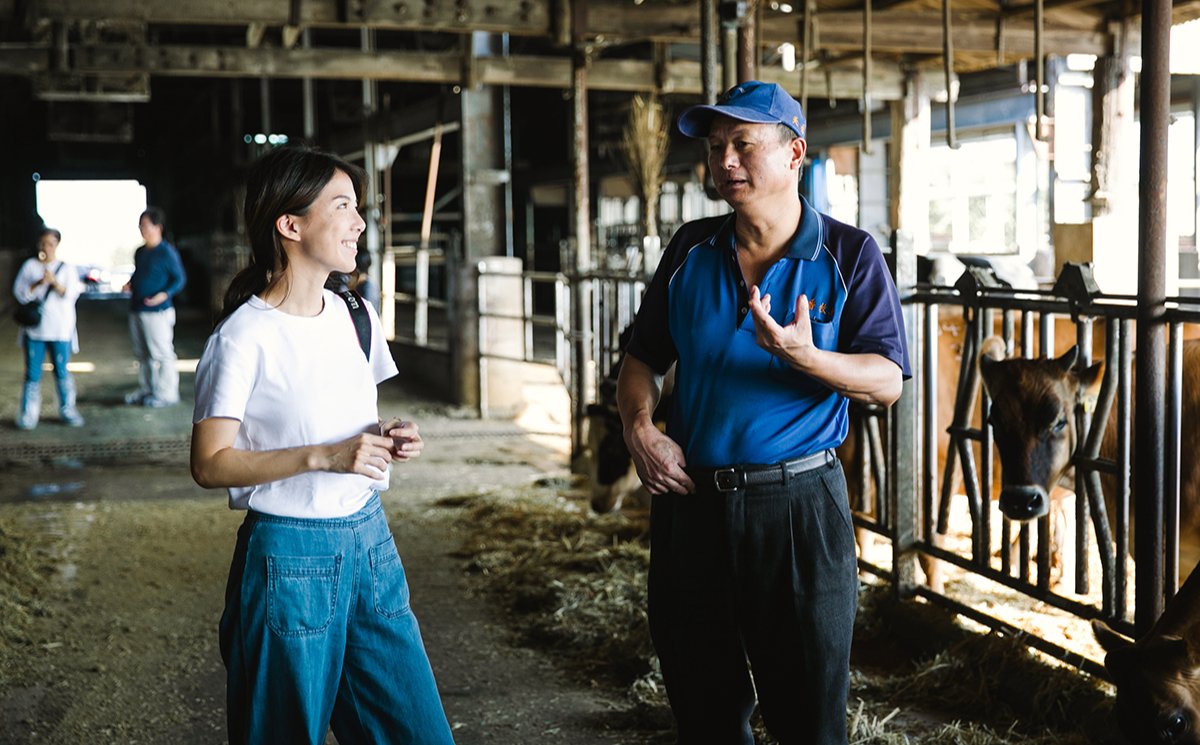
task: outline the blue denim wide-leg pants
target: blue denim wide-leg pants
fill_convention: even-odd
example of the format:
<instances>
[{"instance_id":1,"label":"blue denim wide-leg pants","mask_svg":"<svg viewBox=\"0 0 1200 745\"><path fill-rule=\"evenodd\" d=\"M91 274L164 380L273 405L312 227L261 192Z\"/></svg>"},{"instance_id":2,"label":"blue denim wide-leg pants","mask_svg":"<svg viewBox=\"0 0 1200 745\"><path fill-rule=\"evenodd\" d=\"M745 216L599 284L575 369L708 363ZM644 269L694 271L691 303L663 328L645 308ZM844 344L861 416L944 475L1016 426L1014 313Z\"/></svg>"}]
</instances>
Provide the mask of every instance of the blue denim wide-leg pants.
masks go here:
<instances>
[{"instance_id":1,"label":"blue denim wide-leg pants","mask_svg":"<svg viewBox=\"0 0 1200 745\"><path fill-rule=\"evenodd\" d=\"M285 518L250 511L239 531L220 627L221 652L228 672L227 699L230 745L275 743L295 745L323 743L330 724L341 745L374 744L444 744L453 742L415 617L409 606L409 591L402 564L377 494L356 515L338 519Z\"/></svg>"}]
</instances>

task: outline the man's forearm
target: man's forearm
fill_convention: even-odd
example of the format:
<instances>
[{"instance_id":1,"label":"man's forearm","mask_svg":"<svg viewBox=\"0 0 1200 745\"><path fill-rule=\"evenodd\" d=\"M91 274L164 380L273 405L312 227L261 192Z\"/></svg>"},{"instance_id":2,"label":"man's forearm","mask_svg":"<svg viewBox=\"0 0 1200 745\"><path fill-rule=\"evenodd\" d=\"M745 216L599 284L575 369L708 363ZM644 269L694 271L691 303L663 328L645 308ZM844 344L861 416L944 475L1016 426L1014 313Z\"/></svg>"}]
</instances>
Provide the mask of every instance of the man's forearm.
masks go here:
<instances>
[{"instance_id":1,"label":"man's forearm","mask_svg":"<svg viewBox=\"0 0 1200 745\"><path fill-rule=\"evenodd\" d=\"M890 359L874 353L846 354L814 349L812 354L802 364L792 364L793 368L797 369L838 393L858 402L890 406L898 399L902 390L903 377L900 367Z\"/></svg>"},{"instance_id":2,"label":"man's forearm","mask_svg":"<svg viewBox=\"0 0 1200 745\"><path fill-rule=\"evenodd\" d=\"M622 363L617 386L617 405L624 427L628 429L634 426L638 419L643 417L649 421L658 403L662 387L662 379L650 366L627 354Z\"/></svg>"}]
</instances>

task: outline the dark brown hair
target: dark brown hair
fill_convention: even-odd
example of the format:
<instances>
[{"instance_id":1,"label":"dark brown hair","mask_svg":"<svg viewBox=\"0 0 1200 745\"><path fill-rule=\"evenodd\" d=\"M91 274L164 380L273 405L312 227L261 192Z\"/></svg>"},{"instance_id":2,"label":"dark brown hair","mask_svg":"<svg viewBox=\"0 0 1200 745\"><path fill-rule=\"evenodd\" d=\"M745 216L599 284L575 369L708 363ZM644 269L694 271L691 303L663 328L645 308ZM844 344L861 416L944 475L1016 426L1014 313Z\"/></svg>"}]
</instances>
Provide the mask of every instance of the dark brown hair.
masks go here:
<instances>
[{"instance_id":1,"label":"dark brown hair","mask_svg":"<svg viewBox=\"0 0 1200 745\"><path fill-rule=\"evenodd\" d=\"M243 218L251 252L250 264L233 278L227 291L217 323L230 315L253 295L260 293L278 281L288 264L276 225L277 219L284 215L304 216L322 191L340 170L352 180L356 196L360 201L367 182L366 172L360 167L347 163L334 155L304 145L288 145L276 148L263 156L252 165L247 175Z\"/></svg>"}]
</instances>

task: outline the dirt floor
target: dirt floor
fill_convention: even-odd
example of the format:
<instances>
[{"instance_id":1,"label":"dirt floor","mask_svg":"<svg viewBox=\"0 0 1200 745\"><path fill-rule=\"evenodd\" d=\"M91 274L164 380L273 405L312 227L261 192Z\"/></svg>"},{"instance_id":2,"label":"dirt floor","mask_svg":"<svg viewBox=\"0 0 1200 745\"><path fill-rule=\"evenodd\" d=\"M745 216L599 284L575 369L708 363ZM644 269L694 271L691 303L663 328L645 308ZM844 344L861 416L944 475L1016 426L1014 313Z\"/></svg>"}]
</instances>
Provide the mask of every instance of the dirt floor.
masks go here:
<instances>
[{"instance_id":1,"label":"dirt floor","mask_svg":"<svg viewBox=\"0 0 1200 745\"><path fill-rule=\"evenodd\" d=\"M411 593L457 743L671 743L671 719L653 665L645 661L637 603L620 593L638 593L644 514L596 517L587 513L583 494L561 473L549 475L527 464L546 454L526 440L431 440L430 458L411 469L385 501L412 587ZM224 743L223 671L216 646L216 626L234 533L241 518L226 509L224 495L186 490L182 482L170 498L37 501L0 506L0 571L11 579L0 601L0 743L169 743L191 745ZM1077 723L1106 708L1106 693L1086 677L1031 659L1015 704L998 669L1027 654L1019 644L973 635L939 615L924 617L919 609L881 615L871 603L887 603L887 592L865 593L848 719L857 743L914 741L975 743L1084 742ZM603 623L628 623L620 639L593 638ZM895 639L906 634L928 650L923 663ZM143 468L141 478L165 477L171 469L161 465ZM1069 716L1048 719L1038 708L1063 708ZM959 658L972 643L993 651ZM1000 688L980 694L989 673ZM941 689L924 683L948 675Z\"/></svg>"},{"instance_id":2,"label":"dirt floor","mask_svg":"<svg viewBox=\"0 0 1200 745\"><path fill-rule=\"evenodd\" d=\"M397 468L384 502L412 588L412 598L457 743L673 743L672 719L646 638L644 611L645 513L592 516L583 489L567 474L562 402L544 396L565 395L553 380L526 384L533 404L518 423L486 423L469 420L461 411L392 391L386 405L421 423L428 445L424 458ZM71 457L23 465L9 462L0 481L0 745L36 743L206 745L224 743L224 673L215 639L238 516L227 509L225 494L196 488L187 473L185 448L170 448L119 462ZM919 603L897 603L865 577L847 719L853 745L912 742L969 744L1103 742L1112 737L1110 690L1092 679L1038 658L1012 639L988 635ZM186 432L188 412L165 410L149 419L115 404L131 373L99 354L84 409L91 437L102 438L110 427L123 433ZM1043 614L1038 604L951 573L949 589L961 599L1017 623L1032 623L1061 644L1091 643L1082 623ZM62 432L48 423L33 433L47 443ZM773 742L760 727L759 742Z\"/></svg>"}]
</instances>

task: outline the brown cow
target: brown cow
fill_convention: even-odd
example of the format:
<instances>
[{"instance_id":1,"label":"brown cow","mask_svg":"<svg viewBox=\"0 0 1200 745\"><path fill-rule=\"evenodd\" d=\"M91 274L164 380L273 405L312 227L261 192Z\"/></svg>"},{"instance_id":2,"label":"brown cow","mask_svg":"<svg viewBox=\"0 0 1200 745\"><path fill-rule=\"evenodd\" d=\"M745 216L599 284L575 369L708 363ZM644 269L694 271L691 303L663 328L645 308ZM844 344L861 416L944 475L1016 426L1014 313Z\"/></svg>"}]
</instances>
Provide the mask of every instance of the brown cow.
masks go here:
<instances>
[{"instance_id":1,"label":"brown cow","mask_svg":"<svg viewBox=\"0 0 1200 745\"><path fill-rule=\"evenodd\" d=\"M1200 745L1200 572L1192 572L1163 614L1146 635L1134 642L1118 634L1101 621L1093 620L1092 625L1097 640L1107 652L1104 663L1117 688L1116 713L1119 726L1127 738L1134 743L1182 745L1188 743Z\"/></svg>"},{"instance_id":2,"label":"brown cow","mask_svg":"<svg viewBox=\"0 0 1200 745\"><path fill-rule=\"evenodd\" d=\"M1055 485L1073 486L1072 454L1079 435L1076 431L1075 407L1098 392L1103 362L1081 370L1076 365L1077 351L1073 348L1057 359L1003 359L1003 343L994 337L986 342L978 360L983 383L994 401L989 417L1003 469L999 508L1009 519L1027 521L1049 513ZM1195 457L1200 444L1200 364L1200 341L1185 341L1183 349L1184 386L1182 419L1186 426L1181 433L1180 496L1180 567L1193 567L1200 556L1200 458ZM1116 450L1116 409L1115 405L1106 424L1100 455L1112 459ZM1104 474L1102 484L1109 515L1114 514L1115 478ZM1130 510L1130 548L1132 552L1134 510Z\"/></svg>"}]
</instances>

